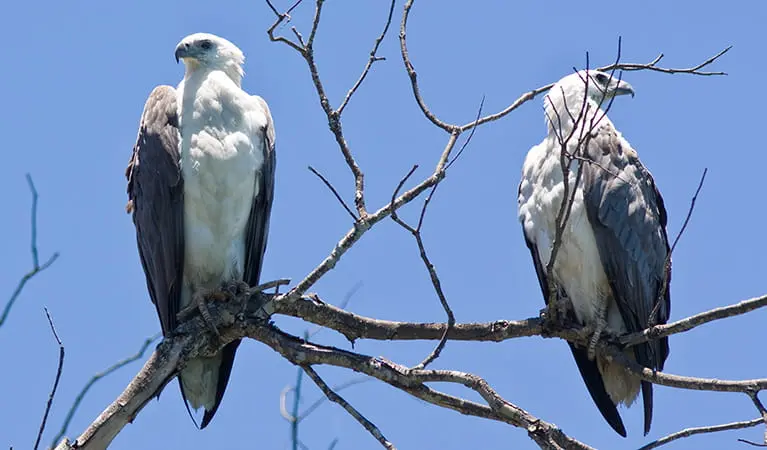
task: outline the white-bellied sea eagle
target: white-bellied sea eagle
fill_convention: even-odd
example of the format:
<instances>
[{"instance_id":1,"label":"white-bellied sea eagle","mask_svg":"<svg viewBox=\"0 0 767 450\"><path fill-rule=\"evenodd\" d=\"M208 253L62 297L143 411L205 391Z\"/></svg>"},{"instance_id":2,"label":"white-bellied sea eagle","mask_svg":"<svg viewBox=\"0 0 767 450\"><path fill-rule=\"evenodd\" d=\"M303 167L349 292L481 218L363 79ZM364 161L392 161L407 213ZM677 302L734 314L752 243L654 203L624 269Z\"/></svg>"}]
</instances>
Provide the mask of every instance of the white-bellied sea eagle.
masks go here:
<instances>
[{"instance_id":1,"label":"white-bellied sea eagle","mask_svg":"<svg viewBox=\"0 0 767 450\"><path fill-rule=\"evenodd\" d=\"M152 91L144 107L137 139L127 171L129 200L128 211L132 212L140 257L151 299L156 306L164 336L170 335L178 324L177 313L227 283L258 285L267 239L274 187L275 155L275 132L269 108L264 99L241 90L244 56L240 49L227 40L211 34L197 33L184 38L175 48L175 58L185 63L185 76L176 89L162 84ZM215 357L190 360L178 376L183 399L195 409L205 408L200 428L206 427L216 413L226 389L239 340L226 345Z\"/></svg>"},{"instance_id":2,"label":"white-bellied sea eagle","mask_svg":"<svg viewBox=\"0 0 767 450\"><path fill-rule=\"evenodd\" d=\"M525 160L518 196L518 212L527 246L530 250L544 298L549 303L549 284L554 283L559 299L569 298L577 321L596 330L588 350L569 344L577 365L593 400L606 420L616 432L625 437L626 431L616 406L621 403L628 407L635 401L641 388L644 408L644 433L648 433L651 426L653 403L652 384L629 374L621 365L595 356L595 346L602 331L618 334L640 331L651 325L666 323L670 312L670 260L666 263L670 251L666 231L667 216L662 198L649 171L641 163L636 152L617 130L603 111L614 96L635 93L629 84L600 71L585 70L568 75L555 84L544 99L548 133L544 140L529 151ZM568 177L570 193L575 187L575 196L556 256L551 280L546 275L556 235L556 224L565 191L564 174L561 163L563 141L568 156L573 158ZM661 370L669 352L668 338L663 338L626 349L625 354L647 368Z\"/></svg>"}]
</instances>

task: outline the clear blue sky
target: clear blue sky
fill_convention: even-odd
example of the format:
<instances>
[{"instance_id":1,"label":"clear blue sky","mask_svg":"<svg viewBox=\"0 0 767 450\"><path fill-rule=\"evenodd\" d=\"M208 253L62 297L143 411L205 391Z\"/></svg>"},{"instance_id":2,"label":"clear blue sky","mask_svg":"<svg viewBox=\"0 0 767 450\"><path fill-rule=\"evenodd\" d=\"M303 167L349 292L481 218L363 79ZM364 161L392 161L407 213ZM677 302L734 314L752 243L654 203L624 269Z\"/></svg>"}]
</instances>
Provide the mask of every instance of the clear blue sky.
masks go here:
<instances>
[{"instance_id":1,"label":"clear blue sky","mask_svg":"<svg viewBox=\"0 0 767 450\"><path fill-rule=\"evenodd\" d=\"M42 308L49 307L67 351L64 373L43 444L48 444L78 391L90 376L135 351L143 339L159 331L159 322L147 294L126 202L124 173L146 96L156 84L177 84L184 69L173 61L173 48L183 36L200 30L220 34L238 44L247 56L244 88L268 100L276 123L278 159L276 197L263 279L287 277L297 281L324 258L351 224L346 214L306 166L315 166L350 200L353 180L328 129L302 59L288 47L269 42L265 32L274 17L263 1L155 1L111 2L84 0L76 2L13 2L4 6L0 123L3 138L0 201L3 210L0 290L9 296L19 277L29 269L29 196L23 174L32 173L40 193L39 240L41 259L58 250L62 258L47 272L31 282L0 333L0 359L4 360L0 390L0 445L31 448L54 375L57 353ZM647 62L664 51L664 65L691 66L733 43L734 49L714 67L731 75L708 78L641 72L624 74L637 90L636 98L618 98L610 115L655 176L669 211L669 234L677 234L703 168L710 170L693 218L674 256L671 320L765 293L765 209L763 120L765 58L761 28L767 20L767 4L759 1L709 2L583 3L481 1L477 3L417 1L409 25L410 50L427 103L444 121L470 122L484 94L486 112L498 111L529 89L554 81L585 63L586 50L595 65L613 60L618 36L623 36L624 61ZM540 98L505 119L482 127L439 191L425 224L425 240L459 322L525 318L537 315L543 302L516 216L516 193L523 157L546 133ZM656 388L654 426L648 439L642 436L641 406L621 411L630 436L622 440L606 424L591 401L564 342L531 338L498 343L450 343L434 367L470 371L485 377L507 399L597 448L631 448L681 428L754 418L757 413L746 396ZM114 440L112 449L169 448L286 449L289 444L288 426L277 408L281 389L294 381L296 368L262 344L250 341L241 347L224 403L208 430L196 431L186 414L175 382ZM395 28L381 47L383 57L345 113L346 137L366 175L371 210L387 202L399 178L416 162L419 176L429 173L447 138L423 118L413 99L399 54ZM349 309L376 318L440 322L444 317L410 235L388 220L370 233L314 288L325 300L337 304L357 283L362 283ZM535 448L524 431L431 406L374 380L345 390L342 394L402 449ZM767 312L761 311L673 336L666 370L673 374L729 378L767 377L763 343ZM316 43L317 63L335 106L358 76L386 14L387 2L360 2L328 0ZM378 444L338 406L327 403L301 425L301 440L312 449L323 449L339 437L338 449L376 448ZM67 435L75 438L122 389L141 366L138 362L96 385L79 410ZM434 343L358 342L356 350L407 364L418 363ZM735 448L737 437L760 440L761 428L681 441L674 448ZM294 24L306 34L313 5L308 0L294 13ZM331 385L356 376L350 372L319 367ZM315 339L348 348L346 341L330 330ZM278 325L298 334L306 327L297 321L277 318ZM305 407L322 394L309 382L306 386ZM463 389L448 385L445 390L477 398ZM416 206L403 213L415 219Z\"/></svg>"}]
</instances>

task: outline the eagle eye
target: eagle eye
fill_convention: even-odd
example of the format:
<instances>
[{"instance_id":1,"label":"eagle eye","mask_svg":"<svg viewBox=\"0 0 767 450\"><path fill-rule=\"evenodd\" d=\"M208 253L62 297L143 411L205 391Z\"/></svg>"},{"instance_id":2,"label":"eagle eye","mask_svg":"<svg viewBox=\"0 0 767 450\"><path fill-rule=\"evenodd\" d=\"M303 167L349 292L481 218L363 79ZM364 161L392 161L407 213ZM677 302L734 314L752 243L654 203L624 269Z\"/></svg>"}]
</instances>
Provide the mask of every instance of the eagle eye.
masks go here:
<instances>
[{"instance_id":1,"label":"eagle eye","mask_svg":"<svg viewBox=\"0 0 767 450\"><path fill-rule=\"evenodd\" d=\"M200 47L205 50L208 50L212 48L212 44L210 40L204 40L200 43Z\"/></svg>"},{"instance_id":2,"label":"eagle eye","mask_svg":"<svg viewBox=\"0 0 767 450\"><path fill-rule=\"evenodd\" d=\"M597 81L598 82L604 86L606 86L609 80L609 78L607 75L600 73L595 76L595 77Z\"/></svg>"}]
</instances>

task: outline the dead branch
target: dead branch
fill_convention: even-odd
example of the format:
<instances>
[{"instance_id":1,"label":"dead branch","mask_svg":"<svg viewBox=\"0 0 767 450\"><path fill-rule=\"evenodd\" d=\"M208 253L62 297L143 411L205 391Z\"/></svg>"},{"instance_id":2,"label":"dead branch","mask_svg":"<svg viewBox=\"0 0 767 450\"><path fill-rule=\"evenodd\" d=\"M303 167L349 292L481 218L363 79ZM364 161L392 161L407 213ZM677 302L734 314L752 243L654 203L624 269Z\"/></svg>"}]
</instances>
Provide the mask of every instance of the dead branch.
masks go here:
<instances>
[{"instance_id":1,"label":"dead branch","mask_svg":"<svg viewBox=\"0 0 767 450\"><path fill-rule=\"evenodd\" d=\"M4 324L7 319L12 307L19 297L27 282L39 273L43 271L53 264L59 256L59 252L54 252L49 259L41 265L39 262L37 243L37 205L39 196L31 176L27 173L26 179L32 195L31 220L31 251L33 263L33 268L20 279L16 287L9 300L6 304L0 317L0 328Z\"/></svg>"},{"instance_id":2,"label":"dead branch","mask_svg":"<svg viewBox=\"0 0 767 450\"><path fill-rule=\"evenodd\" d=\"M319 26L324 0L316 0L316 8L309 37L304 44L300 33L294 28L292 28L298 39L298 44L283 37L274 37L273 31L288 15L288 13L280 14L270 2L270 7L277 17L276 22L267 30L271 40L285 43L295 50L303 57L309 68L312 80L322 108L328 120L329 127L339 146L343 156L355 179L355 203L361 227L365 229L365 223L368 215L365 204L364 189L364 174L358 165L345 139L340 118L343 111L353 95L360 87L374 62L382 59L377 56L377 51L389 28L391 22L394 5L394 0L392 0L389 14L382 33L376 39L368 61L360 77L347 94L338 109L334 109L331 105L320 77L314 55L313 45Z\"/></svg>"},{"instance_id":3,"label":"dead branch","mask_svg":"<svg viewBox=\"0 0 767 450\"><path fill-rule=\"evenodd\" d=\"M749 421L736 422L712 426L688 428L671 434L642 446L639 450L648 450L656 448L676 440L700 434L705 434L724 431L748 428L756 426L763 422L761 418L757 418Z\"/></svg>"},{"instance_id":4,"label":"dead branch","mask_svg":"<svg viewBox=\"0 0 767 450\"><path fill-rule=\"evenodd\" d=\"M387 58L377 56L377 52L379 47L386 35L391 24L396 1L391 1L387 19L383 30L374 43L373 49L371 50L368 61L363 70L360 76L353 86L348 92L345 98L336 110L337 114L340 116L354 94L364 81L372 66L375 62L384 60Z\"/></svg>"},{"instance_id":5,"label":"dead branch","mask_svg":"<svg viewBox=\"0 0 767 450\"><path fill-rule=\"evenodd\" d=\"M405 67L411 83L411 87L416 101L424 116L436 126L442 129L448 133L453 134L458 131L456 126L442 121L433 114L426 104L421 95L419 86L417 80L417 75L409 55L407 48L406 34L408 18L415 0L408 0L405 4L400 27L400 32L399 37L401 53Z\"/></svg>"},{"instance_id":6,"label":"dead branch","mask_svg":"<svg viewBox=\"0 0 767 450\"><path fill-rule=\"evenodd\" d=\"M378 427L371 422L360 413L344 399L330 388L318 374L310 367L312 366L302 366L303 369L328 398L331 401L340 405L374 437L378 440L384 448L391 450L396 450L396 447L384 437Z\"/></svg>"},{"instance_id":7,"label":"dead branch","mask_svg":"<svg viewBox=\"0 0 767 450\"><path fill-rule=\"evenodd\" d=\"M238 301L209 303L211 318L220 333L220 339L211 333L206 322L199 315L180 325L173 335L161 343L139 373L120 396L98 417L74 443L64 439L56 449L101 449L106 447L126 424L131 422L148 401L158 395L188 359L213 355L229 342L249 336L267 345L291 362L298 365L330 365L360 372L398 388L430 403L463 413L524 427L530 436L543 448L557 448L561 447L585 449L589 447L567 436L553 425L536 418L506 401L483 405L436 391L423 383L435 381L431 371L412 371L400 365L382 359L308 342L285 333L255 316L263 309L263 302L269 299L268 294L256 294L257 300L248 303L246 314L241 315L242 305ZM452 380L444 381L481 386L480 377L456 372L451 374ZM484 390L492 395L493 391Z\"/></svg>"},{"instance_id":8,"label":"dead branch","mask_svg":"<svg viewBox=\"0 0 767 450\"><path fill-rule=\"evenodd\" d=\"M389 340L439 340L447 327L445 323L417 323L382 320L358 315L324 302L315 295L308 295L291 301L287 298L273 303L273 313L300 318L320 326L334 330L342 334L352 342L358 339ZM743 301L736 304L707 311L663 325L654 326L643 331L619 337L618 344L628 346L684 332L713 321L742 315L754 310L767 306L767 295ZM500 320L491 322L456 324L448 334L450 340L498 342L515 338L541 335L543 321L536 317L518 321Z\"/></svg>"},{"instance_id":9,"label":"dead branch","mask_svg":"<svg viewBox=\"0 0 767 450\"><path fill-rule=\"evenodd\" d=\"M634 63L616 63L600 67L595 70L601 71L610 71L617 70L634 71L647 70L671 74L686 74L702 76L721 75L727 75L723 72L702 72L699 70L712 64L733 47L730 46L701 63L695 66L688 68L663 68L656 66L664 55L661 54L649 63L640 64ZM504 109L496 113L485 116L474 122L468 123L459 127L462 132L483 124L500 119L504 117L524 104L534 99L539 95L548 91L554 86L554 82L531 90L522 95Z\"/></svg>"},{"instance_id":10,"label":"dead branch","mask_svg":"<svg viewBox=\"0 0 767 450\"><path fill-rule=\"evenodd\" d=\"M54 337L59 347L59 352L58 363L54 383L49 395L45 410L34 446L34 450L37 450L46 426L47 421L63 370L63 366L65 354L65 349L60 338L59 337L52 319L47 308L44 308L45 313Z\"/></svg>"},{"instance_id":11,"label":"dead branch","mask_svg":"<svg viewBox=\"0 0 767 450\"><path fill-rule=\"evenodd\" d=\"M352 218L352 220L356 222L358 219L356 215L352 211L340 195L332 184L321 174L311 166L308 166L308 169L320 179L332 193L338 201L346 211Z\"/></svg>"},{"instance_id":12,"label":"dead branch","mask_svg":"<svg viewBox=\"0 0 767 450\"><path fill-rule=\"evenodd\" d=\"M688 331L707 323L717 320L742 315L754 310L767 306L767 294L731 305L714 309L704 312L670 323L663 325L656 325L640 332L622 336L618 340L619 343L627 346L632 346L644 342L661 338Z\"/></svg>"},{"instance_id":13,"label":"dead branch","mask_svg":"<svg viewBox=\"0 0 767 450\"><path fill-rule=\"evenodd\" d=\"M757 390L752 392L747 392L747 394L750 398L757 409L762 418L762 420L767 426L767 410L764 405L761 401L758 396L759 392ZM761 446L767 446L767 429L765 429L764 438L764 445Z\"/></svg>"},{"instance_id":14,"label":"dead branch","mask_svg":"<svg viewBox=\"0 0 767 450\"><path fill-rule=\"evenodd\" d=\"M283 304L290 309L297 304L313 306L301 309L302 317L309 319L336 317L342 322L351 316L360 321L354 326L364 334L373 323L378 322L378 334L384 329L406 331L405 335L392 332L386 339L417 338L440 339L446 328L446 324L409 324L362 318L323 302L306 297L289 303L284 295L258 293L251 299L245 316L237 317L242 310L241 301L248 301L247 293L231 302L213 302L208 305L213 323L220 331L221 341L211 335L205 322L199 317L194 317L180 326L172 337L164 340L139 373L113 404L109 406L77 440L78 448L104 448L150 399L157 395L187 359L212 355L231 340L248 337L264 343L293 363L299 365L329 365L350 369L382 381L435 405L467 414L524 427L535 441L544 448L555 448L551 440L567 448L589 448L584 444L573 441L552 425L531 416L523 410L500 398L478 376L455 371L412 370L390 361L313 343L291 336L265 323L263 318L256 317L264 308L264 303L271 302L276 313L282 313ZM755 392L767 388L767 379L731 381L684 377L651 371L626 358L621 349L601 340L597 350L604 356L620 362L641 378L655 383L678 388L730 392ZM498 340L496 325L501 327L501 333L530 336L541 334L541 319L531 319L523 322L495 322L488 324L455 324L448 337L462 337L468 340ZM438 381L460 383L480 393L488 404L483 405L436 391L423 384ZM588 344L580 326L572 324L572 328L555 331L554 335L583 346ZM65 440L56 449L70 449L73 444Z\"/></svg>"},{"instance_id":15,"label":"dead branch","mask_svg":"<svg viewBox=\"0 0 767 450\"><path fill-rule=\"evenodd\" d=\"M398 217L396 210L392 210L391 218L404 229L411 233L415 240L423 263L429 273L432 284L442 306L447 316L447 326L437 345L429 355L421 362L414 367L414 369L422 369L438 358L447 341L447 335L455 323L455 317L453 312L449 305L441 286L441 282L437 273L427 254L422 238L421 230L426 211L431 199L440 183L436 183L432 188L423 205L417 226L414 228ZM393 204L402 185L412 173L412 169L407 176L401 181L392 195L391 204Z\"/></svg>"},{"instance_id":16,"label":"dead branch","mask_svg":"<svg viewBox=\"0 0 767 450\"><path fill-rule=\"evenodd\" d=\"M54 448L66 434L69 425L86 394L95 383L119 369L143 357L150 345L162 335L159 333L149 338L145 339L140 348L136 353L112 365L103 371L99 372L92 376L77 395L64 420L58 433L53 439L49 448Z\"/></svg>"}]
</instances>

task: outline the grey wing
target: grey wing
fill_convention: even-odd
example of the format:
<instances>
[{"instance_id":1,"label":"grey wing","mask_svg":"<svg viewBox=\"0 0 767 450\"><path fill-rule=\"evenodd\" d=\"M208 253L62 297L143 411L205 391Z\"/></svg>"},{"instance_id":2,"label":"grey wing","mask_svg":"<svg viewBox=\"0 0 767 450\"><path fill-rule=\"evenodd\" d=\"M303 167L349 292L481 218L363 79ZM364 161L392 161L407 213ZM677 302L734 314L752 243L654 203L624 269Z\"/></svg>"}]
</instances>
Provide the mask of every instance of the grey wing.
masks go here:
<instances>
[{"instance_id":1,"label":"grey wing","mask_svg":"<svg viewBox=\"0 0 767 450\"><path fill-rule=\"evenodd\" d=\"M597 163L584 163L583 178L584 199L589 220L593 228L602 263L628 332L636 332L653 325L667 323L670 312L670 262L666 267L666 259L670 252L666 230L667 216L662 198L649 171L642 165L635 151L622 140L611 125L602 125L589 142L587 157ZM635 346L634 351L638 362L646 367L662 370L669 352L668 337L655 341ZM643 381L642 386L645 409L645 433L649 431L652 409L652 385Z\"/></svg>"},{"instance_id":2,"label":"grey wing","mask_svg":"<svg viewBox=\"0 0 767 450\"><path fill-rule=\"evenodd\" d=\"M126 173L128 181L127 189L129 200L127 210L132 213L139 253L151 299L155 305L160 319L163 334L167 336L177 325L176 315L179 309L184 262L183 203L183 181L181 173L179 156L180 136L177 112L177 94L172 86L158 86L151 93L146 103L142 116L137 140Z\"/></svg>"},{"instance_id":3,"label":"grey wing","mask_svg":"<svg viewBox=\"0 0 767 450\"><path fill-rule=\"evenodd\" d=\"M246 255L243 280L250 285L254 286L259 285L263 259L267 243L270 217L274 194L275 170L276 165L275 142L275 131L273 121L267 104L261 97L253 96L261 104L267 117L267 123L262 132L263 139L262 146L264 161L261 173L256 174L256 193L251 207L246 238Z\"/></svg>"}]
</instances>

